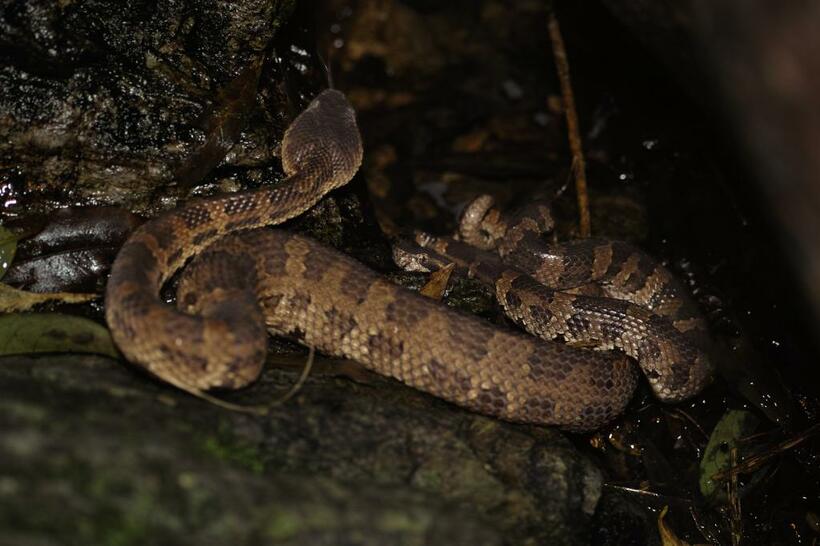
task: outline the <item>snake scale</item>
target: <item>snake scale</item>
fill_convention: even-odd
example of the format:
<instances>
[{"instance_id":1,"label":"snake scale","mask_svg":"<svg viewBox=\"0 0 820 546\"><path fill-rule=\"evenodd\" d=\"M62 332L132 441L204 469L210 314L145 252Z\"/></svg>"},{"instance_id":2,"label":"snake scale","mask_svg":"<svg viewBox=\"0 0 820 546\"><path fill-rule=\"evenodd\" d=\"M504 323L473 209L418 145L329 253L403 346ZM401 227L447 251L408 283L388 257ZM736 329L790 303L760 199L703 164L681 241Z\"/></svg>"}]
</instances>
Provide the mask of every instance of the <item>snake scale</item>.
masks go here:
<instances>
[{"instance_id":1,"label":"snake scale","mask_svg":"<svg viewBox=\"0 0 820 546\"><path fill-rule=\"evenodd\" d=\"M634 364L620 351L595 351L550 341L492 325L484 320L451 309L394 284L354 260L301 235L258 227L281 223L309 209L328 192L349 182L362 160L362 145L353 110L342 93L330 89L319 94L288 128L282 142L282 164L287 178L277 186L196 200L147 222L130 236L114 261L106 292L106 318L114 340L127 359L174 386L196 394L214 388L242 388L259 376L267 348L266 332L289 336L328 354L350 358L372 370L469 409L511 421L555 425L574 430L591 430L614 418L628 402L638 381ZM672 322L632 303L608 300L549 291L546 301L533 302L539 291L522 264L500 265L458 252L461 241L447 242L428 237L421 241L495 285L504 306L525 325L540 324L544 335L574 340L593 339L639 358L658 397L674 401L694 394L709 378L709 364L703 353L674 338L678 330L670 327L647 334L647 324ZM627 273L609 264L618 249L608 253L598 247L581 251L579 263L601 272L604 253L609 257L602 283L641 293L624 280L642 264L627 261ZM500 216L486 208L462 221L465 242L478 231L501 230L497 241L523 240L515 234L528 231L509 225L498 228ZM196 255L179 279L177 310L160 299L161 287L189 258ZM648 299L664 290L667 280L644 288Z\"/></svg>"}]
</instances>

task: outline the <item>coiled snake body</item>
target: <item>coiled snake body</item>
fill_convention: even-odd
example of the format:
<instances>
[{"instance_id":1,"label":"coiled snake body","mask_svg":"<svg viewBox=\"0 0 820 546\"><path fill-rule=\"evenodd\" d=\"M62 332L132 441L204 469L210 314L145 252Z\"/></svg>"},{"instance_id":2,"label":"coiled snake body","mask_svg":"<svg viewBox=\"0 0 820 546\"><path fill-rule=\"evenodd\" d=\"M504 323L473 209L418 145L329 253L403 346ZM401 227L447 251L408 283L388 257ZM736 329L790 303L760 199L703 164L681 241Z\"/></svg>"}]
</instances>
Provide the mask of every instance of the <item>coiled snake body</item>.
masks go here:
<instances>
[{"instance_id":1,"label":"coiled snake body","mask_svg":"<svg viewBox=\"0 0 820 546\"><path fill-rule=\"evenodd\" d=\"M259 375L267 347L265 331L294 337L328 354L351 358L375 371L472 410L513 421L556 425L577 430L596 428L621 411L635 389L636 373L628 357L618 352L597 352L544 340L491 325L486 321L452 310L387 281L359 263L308 238L282 231L249 229L283 222L309 209L328 192L350 181L362 159L362 146L353 111L342 94L331 90L321 93L287 129L282 146L282 163L288 178L274 187L198 200L155 218L133 233L116 258L106 290L106 317L114 340L127 358L166 382L191 392L246 386ZM630 303L580 305L572 294L546 301L547 316L530 297L534 290L525 274L496 269L483 275L495 284L506 306L525 318L520 322L542 324L543 334L584 340L583 329L601 345L619 347L640 360L657 395L675 401L697 392L709 377L709 365L703 354L675 339L674 328L647 334L647 326L655 315ZM177 311L159 298L162 284L194 254L199 256L185 270L178 289ZM453 247L440 242L434 250L447 255Z\"/></svg>"}]
</instances>

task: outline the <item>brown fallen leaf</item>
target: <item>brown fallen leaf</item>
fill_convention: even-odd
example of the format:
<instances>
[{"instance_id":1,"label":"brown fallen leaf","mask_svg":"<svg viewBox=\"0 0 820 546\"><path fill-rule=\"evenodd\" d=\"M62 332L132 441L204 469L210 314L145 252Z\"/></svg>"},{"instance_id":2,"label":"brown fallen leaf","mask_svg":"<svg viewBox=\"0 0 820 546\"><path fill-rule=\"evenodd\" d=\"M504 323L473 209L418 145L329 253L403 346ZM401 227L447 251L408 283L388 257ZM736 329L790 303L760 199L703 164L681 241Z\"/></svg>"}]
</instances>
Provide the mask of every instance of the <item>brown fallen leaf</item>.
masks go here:
<instances>
[{"instance_id":1,"label":"brown fallen leaf","mask_svg":"<svg viewBox=\"0 0 820 546\"><path fill-rule=\"evenodd\" d=\"M17 236L2 226L0 226L0 278L4 275L9 266L13 260L16 251L17 241Z\"/></svg>"},{"instance_id":2,"label":"brown fallen leaf","mask_svg":"<svg viewBox=\"0 0 820 546\"><path fill-rule=\"evenodd\" d=\"M663 546L691 546L689 543L679 539L671 529L665 523L664 519L668 511L668 506L664 506L658 517L658 527L661 540Z\"/></svg>"},{"instance_id":3,"label":"brown fallen leaf","mask_svg":"<svg viewBox=\"0 0 820 546\"><path fill-rule=\"evenodd\" d=\"M455 266L452 262L438 270L432 272L426 284L420 289L420 294L435 300L441 300Z\"/></svg>"},{"instance_id":4,"label":"brown fallen leaf","mask_svg":"<svg viewBox=\"0 0 820 546\"><path fill-rule=\"evenodd\" d=\"M668 506L664 506L658 516L658 527L662 545L665 546L710 546L707 544L691 544L677 537L677 536L666 524L664 520L665 517L668 512Z\"/></svg>"},{"instance_id":5,"label":"brown fallen leaf","mask_svg":"<svg viewBox=\"0 0 820 546\"><path fill-rule=\"evenodd\" d=\"M0 284L0 313L8 313L28 310L36 305L48 302L75 303L81 303L93 300L100 296L96 294L59 292L45 293L35 293L16 289L4 284Z\"/></svg>"},{"instance_id":6,"label":"brown fallen leaf","mask_svg":"<svg viewBox=\"0 0 820 546\"><path fill-rule=\"evenodd\" d=\"M71 250L63 251L25 259L18 259L8 270L3 280L8 285L39 294L62 292L92 292L101 285L121 245L113 246Z\"/></svg>"},{"instance_id":7,"label":"brown fallen leaf","mask_svg":"<svg viewBox=\"0 0 820 546\"><path fill-rule=\"evenodd\" d=\"M37 293L64 292L95 292L103 282L113 260L126 238L143 220L124 208L107 206L86 207L70 207L56 210L48 215L19 218L7 223L6 227L18 238L19 242L14 259L2 279L7 284L13 287ZM2 259L3 233L0 227L0 262L11 261Z\"/></svg>"}]
</instances>

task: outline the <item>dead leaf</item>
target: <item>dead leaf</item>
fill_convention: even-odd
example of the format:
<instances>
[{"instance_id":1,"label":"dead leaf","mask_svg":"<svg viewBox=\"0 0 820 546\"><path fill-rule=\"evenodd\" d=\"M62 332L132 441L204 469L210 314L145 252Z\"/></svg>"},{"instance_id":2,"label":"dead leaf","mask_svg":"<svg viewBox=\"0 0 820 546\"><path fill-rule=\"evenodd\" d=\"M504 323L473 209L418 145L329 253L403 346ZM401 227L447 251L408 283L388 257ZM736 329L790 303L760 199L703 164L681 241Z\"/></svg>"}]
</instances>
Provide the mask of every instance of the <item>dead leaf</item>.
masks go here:
<instances>
[{"instance_id":1,"label":"dead leaf","mask_svg":"<svg viewBox=\"0 0 820 546\"><path fill-rule=\"evenodd\" d=\"M60 292L44 293L35 293L16 289L4 284L0 283L0 313L9 313L29 310L36 305L48 302L73 303L83 303L97 298L98 294Z\"/></svg>"},{"instance_id":2,"label":"dead leaf","mask_svg":"<svg viewBox=\"0 0 820 546\"><path fill-rule=\"evenodd\" d=\"M0 278L2 278L10 265L14 257L17 245L17 236L6 228L0 226Z\"/></svg>"},{"instance_id":3,"label":"dead leaf","mask_svg":"<svg viewBox=\"0 0 820 546\"><path fill-rule=\"evenodd\" d=\"M420 293L425 296L435 300L441 300L455 266L455 264L451 263L433 272L432 272L426 284L421 288Z\"/></svg>"},{"instance_id":4,"label":"dead leaf","mask_svg":"<svg viewBox=\"0 0 820 546\"><path fill-rule=\"evenodd\" d=\"M665 523L664 519L668 511L668 506L664 506L658 517L658 527L661 540L663 546L691 546L689 543L679 539L671 529Z\"/></svg>"}]
</instances>

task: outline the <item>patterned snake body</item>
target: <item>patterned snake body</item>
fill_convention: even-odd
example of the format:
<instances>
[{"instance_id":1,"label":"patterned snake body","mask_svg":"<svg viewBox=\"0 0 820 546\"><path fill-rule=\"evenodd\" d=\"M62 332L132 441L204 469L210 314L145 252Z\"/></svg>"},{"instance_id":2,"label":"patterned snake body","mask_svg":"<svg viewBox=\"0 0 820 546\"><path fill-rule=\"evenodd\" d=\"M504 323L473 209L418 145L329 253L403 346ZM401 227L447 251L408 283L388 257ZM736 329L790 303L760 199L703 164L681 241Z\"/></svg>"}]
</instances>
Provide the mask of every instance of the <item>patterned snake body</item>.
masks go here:
<instances>
[{"instance_id":1,"label":"patterned snake body","mask_svg":"<svg viewBox=\"0 0 820 546\"><path fill-rule=\"evenodd\" d=\"M702 341L700 327L706 327L698 317L695 329L688 320L683 331L675 327L675 322L625 298L614 298L555 290L536 280L538 271L531 273L521 267L515 267L493 255L459 241L435 237L420 232L416 241L425 249L420 256L407 250L405 245L394 251L398 263L412 270L426 270L438 268L447 263L455 264L460 270L494 288L497 299L510 319L530 333L543 339L561 338L568 342L601 349L619 349L637 361L658 398L667 402L676 402L690 397L698 392L709 378L711 366ZM659 288L665 292L667 284ZM624 243L606 242L611 245ZM587 276L582 284L586 286Z\"/></svg>"},{"instance_id":2,"label":"patterned snake body","mask_svg":"<svg viewBox=\"0 0 820 546\"><path fill-rule=\"evenodd\" d=\"M362 156L362 147L354 113L343 94L328 90L316 98L294 121L285 133L282 144L282 164L288 179L274 187L198 200L162 215L142 226L129 237L114 262L106 290L106 318L114 340L127 359L143 367L160 378L184 390L200 391L218 387L241 387L257 377L264 361L266 344L262 324L248 330L245 320L237 324L247 306L244 298L235 304L229 300L208 308L208 314L195 316L182 313L165 305L159 297L160 288L186 260L226 234L236 231L281 223L306 211L330 191L347 183L359 168Z\"/></svg>"},{"instance_id":3,"label":"patterned snake body","mask_svg":"<svg viewBox=\"0 0 820 546\"><path fill-rule=\"evenodd\" d=\"M282 222L312 207L325 193L350 181L361 161L362 148L353 110L340 92L323 91L289 127L282 144L283 167L289 178L277 187L198 200L146 223L129 238L114 263L106 294L106 317L115 341L127 358L167 382L195 394L216 387L239 388L257 379L266 355L265 328L276 334L290 335L329 354L353 358L373 370L470 409L513 421L557 425L578 431L598 427L620 412L629 400L636 383L635 368L626 356L615 352L596 352L550 342L496 327L480 319L457 312L393 284L357 262L306 237L275 230L246 230ZM177 301L180 311L164 304L159 295L163 283L194 254L198 254L181 278ZM687 396L702 385L705 376L698 371L683 389ZM661 368L654 380L680 382L680 375ZM638 328L625 327L626 339L644 339Z\"/></svg>"}]
</instances>

